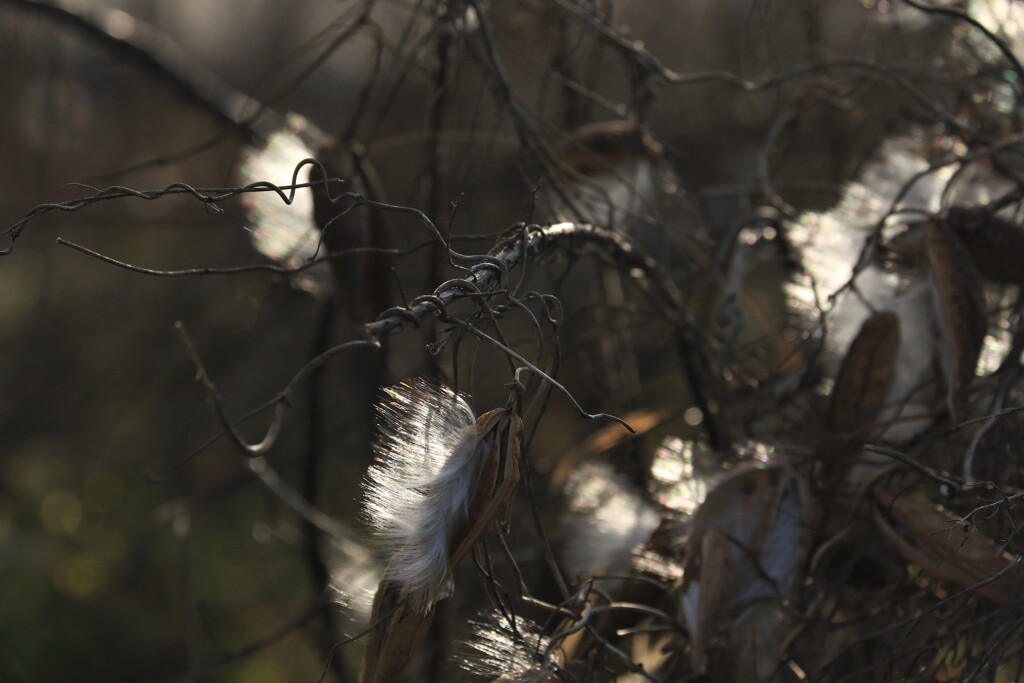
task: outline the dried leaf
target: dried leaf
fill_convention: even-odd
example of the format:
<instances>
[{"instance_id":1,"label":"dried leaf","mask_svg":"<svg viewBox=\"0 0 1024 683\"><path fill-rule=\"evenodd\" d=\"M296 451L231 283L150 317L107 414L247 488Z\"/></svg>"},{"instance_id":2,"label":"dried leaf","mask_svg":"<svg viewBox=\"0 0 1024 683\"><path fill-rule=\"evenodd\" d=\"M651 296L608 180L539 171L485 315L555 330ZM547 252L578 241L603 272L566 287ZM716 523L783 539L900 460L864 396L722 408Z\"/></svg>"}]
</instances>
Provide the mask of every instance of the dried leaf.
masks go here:
<instances>
[{"instance_id":1,"label":"dried leaf","mask_svg":"<svg viewBox=\"0 0 1024 683\"><path fill-rule=\"evenodd\" d=\"M538 466L542 469L551 469L550 486L552 490L559 491L566 485L571 475L576 470L580 460L592 458L595 454L604 452L643 435L667 422L671 417L671 411L667 409L641 409L626 414L622 418L632 426L633 432L624 430L617 424L601 428L591 434L577 447L562 452L556 461L553 457L544 458Z\"/></svg>"},{"instance_id":2,"label":"dried leaf","mask_svg":"<svg viewBox=\"0 0 1024 683\"><path fill-rule=\"evenodd\" d=\"M962 244L945 223L932 219L927 225L925 242L934 306L939 326L939 358L945 381L948 409L952 420L958 418L966 401L986 330L986 323L981 285L968 254Z\"/></svg>"},{"instance_id":3,"label":"dried leaf","mask_svg":"<svg viewBox=\"0 0 1024 683\"><path fill-rule=\"evenodd\" d=\"M875 520L884 537L900 554L905 561L919 566L925 572L939 580L949 582L961 589L971 588L991 579L995 575L1014 564L1014 558L1007 552L1001 551L995 542L919 492L907 492L884 486L878 486L873 490L876 501ZM978 588L977 594L999 605L1020 594L1022 571L1009 569L997 579Z\"/></svg>"}]
</instances>

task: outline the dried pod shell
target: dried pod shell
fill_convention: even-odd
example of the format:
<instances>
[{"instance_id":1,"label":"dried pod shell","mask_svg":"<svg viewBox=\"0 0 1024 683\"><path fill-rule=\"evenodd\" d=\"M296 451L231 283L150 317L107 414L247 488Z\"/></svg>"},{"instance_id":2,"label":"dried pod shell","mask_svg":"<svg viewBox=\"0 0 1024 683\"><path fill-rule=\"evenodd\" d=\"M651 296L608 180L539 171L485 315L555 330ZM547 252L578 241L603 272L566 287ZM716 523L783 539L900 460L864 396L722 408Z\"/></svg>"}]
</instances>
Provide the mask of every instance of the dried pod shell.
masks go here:
<instances>
[{"instance_id":1,"label":"dried pod shell","mask_svg":"<svg viewBox=\"0 0 1024 683\"><path fill-rule=\"evenodd\" d=\"M700 592L695 624L692 631L691 650L692 665L695 671L702 672L706 671L706 662L710 639L714 637L733 614L735 609L734 598L741 579L737 565L736 548L722 529L715 527L707 531L702 538L700 560Z\"/></svg>"},{"instance_id":2,"label":"dried pod shell","mask_svg":"<svg viewBox=\"0 0 1024 683\"><path fill-rule=\"evenodd\" d=\"M986 330L983 295L980 282L970 258L962 244L945 223L937 220L927 222L925 243L933 301L939 328L939 359L945 382L948 409L952 419L957 420L966 401Z\"/></svg>"},{"instance_id":3,"label":"dried pod shell","mask_svg":"<svg viewBox=\"0 0 1024 683\"><path fill-rule=\"evenodd\" d=\"M419 382L392 390L395 403L389 404L405 422L395 421L403 431L388 434L385 450L396 462L381 464L369 483L370 511L382 518L376 523L390 538L394 554L379 585L371 616L372 625L360 679L360 683L388 683L396 679L417 649L427 629L437 601L447 596L453 588L450 572L488 530L513 493L518 480L522 427L520 417L505 409L486 412L462 434L445 436L437 428L457 425L469 408L448 389ZM428 471L425 479L409 471L419 463Z\"/></svg>"},{"instance_id":4,"label":"dried pod shell","mask_svg":"<svg viewBox=\"0 0 1024 683\"><path fill-rule=\"evenodd\" d=\"M917 565L925 572L939 580L948 582L960 589L977 588L978 595L994 603L1001 605L1018 596L1024 573L1018 568L1012 568L1015 562L1012 556L999 548L995 542L921 493L879 486L874 489L874 496L877 504L874 513L876 524L885 539L897 550L904 561Z\"/></svg>"},{"instance_id":5,"label":"dried pod shell","mask_svg":"<svg viewBox=\"0 0 1024 683\"><path fill-rule=\"evenodd\" d=\"M733 624L749 620L758 606L772 607L796 585L810 546L809 528L810 514L806 486L792 469L782 464L773 464L762 468L745 468L728 477L712 490L694 516L687 552L688 556L682 592L683 611L689 628L692 646L691 658L694 669L709 676L709 680L728 680L732 672L758 670L755 662L763 659L765 647L775 648L775 640L751 641L749 631L732 629Z\"/></svg>"},{"instance_id":6,"label":"dried pod shell","mask_svg":"<svg viewBox=\"0 0 1024 683\"><path fill-rule=\"evenodd\" d=\"M419 647L433 616L433 608L426 612L410 608L408 596L403 596L400 585L385 579L380 584L373 602L371 614L371 628L359 679L360 683L387 683L397 679Z\"/></svg>"},{"instance_id":7,"label":"dried pod shell","mask_svg":"<svg viewBox=\"0 0 1024 683\"><path fill-rule=\"evenodd\" d=\"M827 421L828 431L842 435L855 431L866 425L880 410L884 404L892 382L900 343L900 325L898 316L892 312L880 312L870 317L864 322L846 354L836 379Z\"/></svg>"},{"instance_id":8,"label":"dried pod shell","mask_svg":"<svg viewBox=\"0 0 1024 683\"><path fill-rule=\"evenodd\" d=\"M487 443L488 437L492 437L488 454L482 454L484 458L475 487L475 494L468 507L466 524L454 534L450 560L451 567L457 565L472 549L491 526L512 495L518 482L523 424L518 415L503 409L487 412L478 419L476 425L481 443Z\"/></svg>"}]
</instances>

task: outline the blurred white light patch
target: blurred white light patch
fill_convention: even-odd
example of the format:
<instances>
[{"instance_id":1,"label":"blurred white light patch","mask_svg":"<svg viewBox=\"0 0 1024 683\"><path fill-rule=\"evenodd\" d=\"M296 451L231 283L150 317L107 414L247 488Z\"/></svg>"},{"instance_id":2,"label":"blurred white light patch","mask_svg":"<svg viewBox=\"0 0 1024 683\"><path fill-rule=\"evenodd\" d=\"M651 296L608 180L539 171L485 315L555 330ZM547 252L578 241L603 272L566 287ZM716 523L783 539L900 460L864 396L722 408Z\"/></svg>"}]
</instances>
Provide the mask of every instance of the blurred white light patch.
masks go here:
<instances>
[{"instance_id":1,"label":"blurred white light patch","mask_svg":"<svg viewBox=\"0 0 1024 683\"><path fill-rule=\"evenodd\" d=\"M382 576L382 570L370 549L355 539L332 537L328 546L327 561L330 577L330 585L335 594L334 602L343 608L352 621L352 635L366 628L369 624L374 596Z\"/></svg>"},{"instance_id":2,"label":"blurred white light patch","mask_svg":"<svg viewBox=\"0 0 1024 683\"><path fill-rule=\"evenodd\" d=\"M654 577L666 582L671 582L681 579L684 575L684 569L680 563L654 550L647 548L642 548L634 554L633 567L636 572Z\"/></svg>"},{"instance_id":3,"label":"blurred white light patch","mask_svg":"<svg viewBox=\"0 0 1024 683\"><path fill-rule=\"evenodd\" d=\"M1005 321L1000 321L1000 327L996 329L990 328L990 333L984 339L976 371L977 376L986 376L994 372L1000 367L1011 347L1012 341L1012 334L1002 326Z\"/></svg>"},{"instance_id":4,"label":"blurred white light patch","mask_svg":"<svg viewBox=\"0 0 1024 683\"><path fill-rule=\"evenodd\" d=\"M847 290L837 294L853 277L867 239L880 224L890 226L901 222L901 217L888 215L891 210L919 212L939 211L943 191L957 167L950 165L926 174L926 157L932 134L917 127L908 135L891 138L882 144L872 161L866 163L857 180L848 183L838 204L828 212L807 212L787 226L786 235L800 255L804 273L785 285L785 291L791 308L803 316L805 325L813 325L819 316L819 305L828 313L828 350L832 352L831 362L837 362L866 318L875 310L889 308L902 293L905 283L878 263L862 264L854 282L857 291Z\"/></svg>"},{"instance_id":5,"label":"blurred white light patch","mask_svg":"<svg viewBox=\"0 0 1024 683\"><path fill-rule=\"evenodd\" d=\"M607 464L584 464L572 474L567 485L568 513L564 526L565 548L565 562L571 574L582 576L623 573L631 567L634 549L647 540L660 522L660 514L639 493L629 488Z\"/></svg>"},{"instance_id":6,"label":"blurred white light patch","mask_svg":"<svg viewBox=\"0 0 1024 683\"><path fill-rule=\"evenodd\" d=\"M1024 47L1024 5L1018 2L1009 2L1005 0L971 0L966 3L968 14L973 18L1006 41L1010 50L1018 55ZM970 45L976 55L991 63L1001 63L1004 58L998 47L980 31L969 30L963 33L964 40Z\"/></svg>"},{"instance_id":7,"label":"blurred white light patch","mask_svg":"<svg viewBox=\"0 0 1024 683\"><path fill-rule=\"evenodd\" d=\"M774 446L763 442L750 440L734 445L735 454L741 458L763 464L769 462L772 458L775 452Z\"/></svg>"},{"instance_id":8,"label":"blurred white light patch","mask_svg":"<svg viewBox=\"0 0 1024 683\"><path fill-rule=\"evenodd\" d=\"M258 252L285 267L296 267L305 263L317 253L320 235L314 220L314 204L311 190L303 188L295 191L294 199L289 206L276 192L267 191L244 193L241 200L249 223L247 228L252 235L252 244ZM240 184L246 185L258 182L269 182L281 186L291 184L295 167L304 159L313 157L315 152L303 142L300 134L308 125L303 117L290 113L286 127L272 134L263 148L249 148L243 153L238 172ZM316 292L329 284L328 273L321 267L303 272L293 281L297 287ZM298 175L296 183L308 183L312 166L305 166Z\"/></svg>"},{"instance_id":9,"label":"blurred white light patch","mask_svg":"<svg viewBox=\"0 0 1024 683\"><path fill-rule=\"evenodd\" d=\"M698 445L693 441L685 441L678 437L670 436L665 438L661 445L656 451L650 467L650 479L649 488L654 499L663 506L684 514L691 515L704 500L707 490L707 481L696 474L694 458Z\"/></svg>"},{"instance_id":10,"label":"blurred white light patch","mask_svg":"<svg viewBox=\"0 0 1024 683\"><path fill-rule=\"evenodd\" d=\"M127 40L135 33L136 27L135 19L129 14L121 10L113 10L108 14L103 26L109 34L116 39Z\"/></svg>"},{"instance_id":11,"label":"blurred white light patch","mask_svg":"<svg viewBox=\"0 0 1024 683\"><path fill-rule=\"evenodd\" d=\"M684 421L688 426L695 427L700 425L703 421L704 416L703 412L700 408L693 406L686 410L683 417Z\"/></svg>"}]
</instances>

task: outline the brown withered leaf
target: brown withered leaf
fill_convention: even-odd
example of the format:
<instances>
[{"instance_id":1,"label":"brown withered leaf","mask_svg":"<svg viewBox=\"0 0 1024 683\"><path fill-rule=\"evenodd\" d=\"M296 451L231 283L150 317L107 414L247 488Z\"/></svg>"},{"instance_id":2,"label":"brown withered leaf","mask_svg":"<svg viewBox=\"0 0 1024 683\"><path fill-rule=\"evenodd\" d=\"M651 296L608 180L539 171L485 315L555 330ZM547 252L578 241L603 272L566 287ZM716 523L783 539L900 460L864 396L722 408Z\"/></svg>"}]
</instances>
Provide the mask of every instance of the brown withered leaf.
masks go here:
<instances>
[{"instance_id":1,"label":"brown withered leaf","mask_svg":"<svg viewBox=\"0 0 1024 683\"><path fill-rule=\"evenodd\" d=\"M957 420L966 402L986 329L986 322L981 284L967 251L945 222L930 219L926 226L925 246L934 305L939 328L939 360L944 376L948 409L952 420Z\"/></svg>"},{"instance_id":2,"label":"brown withered leaf","mask_svg":"<svg viewBox=\"0 0 1024 683\"><path fill-rule=\"evenodd\" d=\"M884 405L893 377L901 339L899 318L895 313L886 311L875 314L864 322L846 354L835 381L827 422L828 430L833 433L846 434L857 431L869 423Z\"/></svg>"},{"instance_id":3,"label":"brown withered leaf","mask_svg":"<svg viewBox=\"0 0 1024 683\"><path fill-rule=\"evenodd\" d=\"M797 585L810 545L809 531L811 514L806 486L791 468L782 464L772 464L762 468L744 468L724 479L709 494L694 516L687 552L687 562L682 591L682 601L692 643L691 659L695 671L706 674L709 680L737 680L733 674L740 671L761 671L758 662L773 656L778 643L772 638L757 637L748 629L735 629L736 624L771 617L772 608ZM755 616L751 610L762 606L768 610Z\"/></svg>"},{"instance_id":4,"label":"brown withered leaf","mask_svg":"<svg viewBox=\"0 0 1024 683\"><path fill-rule=\"evenodd\" d=\"M999 578L977 588L978 595L994 603L1001 605L1019 594L1023 575L1019 568L1006 570L1015 562L1009 553L1000 550L995 542L919 492L910 492L887 485L879 485L874 488L874 496L877 504L874 511L875 521L884 538L899 552L904 561L915 564L935 579L951 583L960 589L968 589L988 581L998 573L1007 570Z\"/></svg>"},{"instance_id":5,"label":"brown withered leaf","mask_svg":"<svg viewBox=\"0 0 1024 683\"><path fill-rule=\"evenodd\" d=\"M1024 227L1002 217L994 216L984 207L951 207L947 216L947 223L968 251L981 277L998 283L1024 286L1024 270L1021 266L1024 261Z\"/></svg>"},{"instance_id":6,"label":"brown withered leaf","mask_svg":"<svg viewBox=\"0 0 1024 683\"><path fill-rule=\"evenodd\" d=\"M475 454L483 460L464 522L452 532L448 546L448 564L452 569L469 553L491 526L512 495L518 481L521 452L522 422L518 415L502 408L486 413L478 418L475 424L481 451ZM403 598L401 586L385 578L380 584L372 607L369 639L359 679L360 683L389 683L397 679L419 647L435 611L433 605L424 610L414 600L414 594Z\"/></svg>"}]
</instances>

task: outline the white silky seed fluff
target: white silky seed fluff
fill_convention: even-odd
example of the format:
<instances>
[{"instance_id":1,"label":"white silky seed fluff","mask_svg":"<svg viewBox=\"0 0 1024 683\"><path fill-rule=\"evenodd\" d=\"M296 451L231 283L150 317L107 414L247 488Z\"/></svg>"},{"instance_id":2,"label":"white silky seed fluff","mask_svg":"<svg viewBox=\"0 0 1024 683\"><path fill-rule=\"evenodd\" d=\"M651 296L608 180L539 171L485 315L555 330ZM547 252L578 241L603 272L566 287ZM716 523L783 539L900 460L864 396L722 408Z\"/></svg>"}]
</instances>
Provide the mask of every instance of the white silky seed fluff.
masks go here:
<instances>
[{"instance_id":1,"label":"white silky seed fluff","mask_svg":"<svg viewBox=\"0 0 1024 683\"><path fill-rule=\"evenodd\" d=\"M378 438L375 447L375 459L364 482L364 511L367 519L383 542L390 561L383 577L401 586L401 594L423 612L451 593L452 585L448 556L451 533L465 521L479 468L478 447L474 414L464 400L447 387L416 379L386 389L377 407Z\"/></svg>"},{"instance_id":2,"label":"white silky seed fluff","mask_svg":"<svg viewBox=\"0 0 1024 683\"><path fill-rule=\"evenodd\" d=\"M536 622L518 615L511 617L515 622L515 629L509 622L509 618L496 609L479 620L470 621L471 637L464 642L455 655L456 662L469 673L490 680L498 679L518 683L533 683L548 680L553 669L549 660L545 658L550 640L544 636L541 628Z\"/></svg>"}]
</instances>

